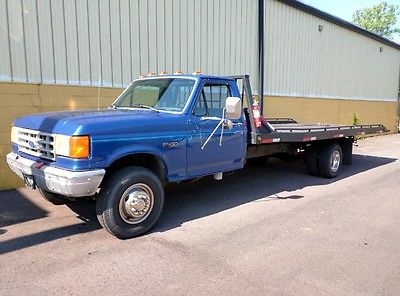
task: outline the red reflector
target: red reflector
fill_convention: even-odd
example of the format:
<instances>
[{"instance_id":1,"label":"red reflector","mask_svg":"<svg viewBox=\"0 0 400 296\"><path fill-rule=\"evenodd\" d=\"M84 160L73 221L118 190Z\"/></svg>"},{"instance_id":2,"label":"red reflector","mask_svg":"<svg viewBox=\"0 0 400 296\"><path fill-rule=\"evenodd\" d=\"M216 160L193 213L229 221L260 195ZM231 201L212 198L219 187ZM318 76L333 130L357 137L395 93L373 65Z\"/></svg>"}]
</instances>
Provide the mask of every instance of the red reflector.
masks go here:
<instances>
[{"instance_id":1,"label":"red reflector","mask_svg":"<svg viewBox=\"0 0 400 296\"><path fill-rule=\"evenodd\" d=\"M40 169L46 164L42 162L41 163L37 163L35 166L36 169Z\"/></svg>"},{"instance_id":2,"label":"red reflector","mask_svg":"<svg viewBox=\"0 0 400 296\"><path fill-rule=\"evenodd\" d=\"M261 142L264 143L272 143L273 141L273 139L267 139L269 138L265 139L262 139Z\"/></svg>"},{"instance_id":3,"label":"red reflector","mask_svg":"<svg viewBox=\"0 0 400 296\"><path fill-rule=\"evenodd\" d=\"M305 142L309 141L313 141L317 139L315 136L313 137L303 137L303 141Z\"/></svg>"}]
</instances>

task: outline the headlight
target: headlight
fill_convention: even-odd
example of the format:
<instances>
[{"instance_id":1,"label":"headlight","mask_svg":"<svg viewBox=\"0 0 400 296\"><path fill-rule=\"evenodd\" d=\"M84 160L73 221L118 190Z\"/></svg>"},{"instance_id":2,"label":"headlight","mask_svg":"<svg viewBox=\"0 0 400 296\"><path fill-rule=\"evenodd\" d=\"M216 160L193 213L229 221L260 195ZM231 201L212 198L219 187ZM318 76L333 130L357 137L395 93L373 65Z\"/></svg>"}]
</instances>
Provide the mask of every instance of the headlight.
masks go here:
<instances>
[{"instance_id":1,"label":"headlight","mask_svg":"<svg viewBox=\"0 0 400 296\"><path fill-rule=\"evenodd\" d=\"M88 158L90 154L90 141L89 136L75 136L55 135L55 151L56 155L60 155L69 157L74 158Z\"/></svg>"},{"instance_id":2,"label":"headlight","mask_svg":"<svg viewBox=\"0 0 400 296\"><path fill-rule=\"evenodd\" d=\"M12 127L11 130L11 142L16 143L18 143L18 128L14 127Z\"/></svg>"}]
</instances>

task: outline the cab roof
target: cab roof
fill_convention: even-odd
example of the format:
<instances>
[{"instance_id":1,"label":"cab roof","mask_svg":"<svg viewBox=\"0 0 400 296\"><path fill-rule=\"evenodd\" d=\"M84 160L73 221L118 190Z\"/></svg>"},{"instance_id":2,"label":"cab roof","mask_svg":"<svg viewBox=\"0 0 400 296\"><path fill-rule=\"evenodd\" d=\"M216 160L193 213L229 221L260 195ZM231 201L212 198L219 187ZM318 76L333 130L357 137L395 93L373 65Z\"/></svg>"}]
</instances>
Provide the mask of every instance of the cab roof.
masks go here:
<instances>
[{"instance_id":1,"label":"cab roof","mask_svg":"<svg viewBox=\"0 0 400 296\"><path fill-rule=\"evenodd\" d=\"M140 79L153 78L177 78L181 77L199 79L218 79L229 80L233 80L231 77L227 76L218 75L200 74L164 74L160 75L150 75L138 78Z\"/></svg>"}]
</instances>

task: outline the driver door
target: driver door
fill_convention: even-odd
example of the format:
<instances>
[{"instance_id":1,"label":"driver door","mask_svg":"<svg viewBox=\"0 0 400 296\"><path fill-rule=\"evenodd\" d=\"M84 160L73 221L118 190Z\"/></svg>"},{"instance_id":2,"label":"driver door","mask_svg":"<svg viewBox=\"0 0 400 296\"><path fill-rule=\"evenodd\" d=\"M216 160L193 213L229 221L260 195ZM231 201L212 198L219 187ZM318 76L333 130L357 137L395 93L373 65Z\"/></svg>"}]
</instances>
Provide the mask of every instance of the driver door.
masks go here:
<instances>
[{"instance_id":1,"label":"driver door","mask_svg":"<svg viewBox=\"0 0 400 296\"><path fill-rule=\"evenodd\" d=\"M224 129L221 145L220 146L221 127L218 128L216 132L205 146L204 145L207 140L222 118L225 102L227 97L232 96L230 81L222 82L219 80L217 83L209 82L203 84L202 89L198 96L194 107L189 118L188 124L188 128L187 167L188 177L194 177L211 174L218 172L234 170L243 167L243 163L246 151L246 131L243 122L243 117L233 121L234 125L232 129Z\"/></svg>"}]
</instances>

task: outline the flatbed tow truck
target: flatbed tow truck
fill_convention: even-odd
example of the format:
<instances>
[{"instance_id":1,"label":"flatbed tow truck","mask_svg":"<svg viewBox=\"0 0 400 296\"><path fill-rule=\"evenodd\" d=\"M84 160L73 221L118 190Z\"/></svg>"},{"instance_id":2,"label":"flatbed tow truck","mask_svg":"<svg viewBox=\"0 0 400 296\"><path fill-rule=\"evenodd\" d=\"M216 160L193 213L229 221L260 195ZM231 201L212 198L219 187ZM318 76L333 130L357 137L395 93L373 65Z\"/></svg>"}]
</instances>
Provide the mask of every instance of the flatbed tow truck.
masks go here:
<instances>
[{"instance_id":1,"label":"flatbed tow truck","mask_svg":"<svg viewBox=\"0 0 400 296\"><path fill-rule=\"evenodd\" d=\"M11 133L12 152L7 155L7 161L11 169L31 187L39 190L44 198L56 204L72 199L90 196L96 199L96 211L99 222L107 231L119 238L131 238L147 232L158 220L164 205L164 184L194 179L209 175L220 181L225 173L243 168L248 160L274 156L294 158L303 156L308 171L311 175L333 178L338 175L343 164L351 164L353 144L356 137L387 132L382 124L359 125L301 124L290 118L262 118L258 103L253 97L248 75L228 76L195 75L175 74L144 77L133 81L108 109L100 110L73 111L38 114L19 118L14 122Z\"/></svg>"}]
</instances>

